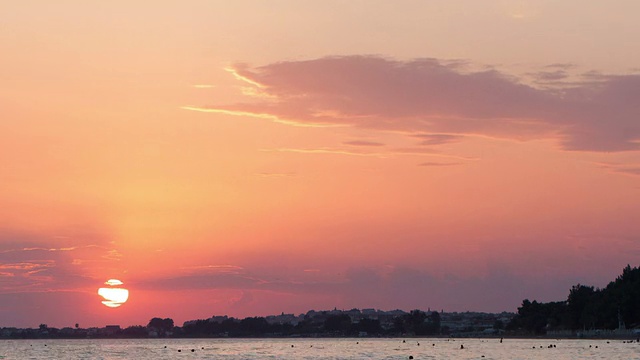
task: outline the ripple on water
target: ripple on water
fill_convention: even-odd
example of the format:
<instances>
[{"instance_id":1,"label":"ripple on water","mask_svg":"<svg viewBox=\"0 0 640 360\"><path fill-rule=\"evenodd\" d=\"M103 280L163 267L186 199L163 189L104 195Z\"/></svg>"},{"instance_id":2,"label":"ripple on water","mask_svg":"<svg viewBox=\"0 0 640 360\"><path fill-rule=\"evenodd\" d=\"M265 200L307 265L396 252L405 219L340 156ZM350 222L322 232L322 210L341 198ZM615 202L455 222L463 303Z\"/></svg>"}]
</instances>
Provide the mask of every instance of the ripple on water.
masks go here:
<instances>
[{"instance_id":1,"label":"ripple on water","mask_svg":"<svg viewBox=\"0 0 640 360\"><path fill-rule=\"evenodd\" d=\"M403 344L401 339L362 339L162 339L114 340L0 340L0 359L41 359L66 358L115 360L120 359L184 359L188 358L209 359L273 359L294 360L370 359L407 359L412 356L416 359L459 359L498 360L524 359L539 360L552 358L560 360L605 359L640 359L640 344L613 340L595 340L505 339L503 343L490 339L459 339L455 342L444 339L412 339ZM416 346L417 341L431 346Z\"/></svg>"}]
</instances>

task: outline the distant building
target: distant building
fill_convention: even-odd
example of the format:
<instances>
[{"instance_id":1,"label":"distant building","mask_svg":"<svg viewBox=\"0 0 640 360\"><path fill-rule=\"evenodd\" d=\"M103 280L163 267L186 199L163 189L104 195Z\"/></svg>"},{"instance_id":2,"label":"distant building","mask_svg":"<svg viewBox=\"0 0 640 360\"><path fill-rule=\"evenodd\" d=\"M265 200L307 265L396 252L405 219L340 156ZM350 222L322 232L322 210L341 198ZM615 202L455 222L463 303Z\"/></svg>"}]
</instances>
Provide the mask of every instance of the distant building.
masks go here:
<instances>
[{"instance_id":1,"label":"distant building","mask_svg":"<svg viewBox=\"0 0 640 360\"><path fill-rule=\"evenodd\" d=\"M121 331L121 327L118 325L106 325L104 329L104 334L107 335L114 335L120 332Z\"/></svg>"}]
</instances>

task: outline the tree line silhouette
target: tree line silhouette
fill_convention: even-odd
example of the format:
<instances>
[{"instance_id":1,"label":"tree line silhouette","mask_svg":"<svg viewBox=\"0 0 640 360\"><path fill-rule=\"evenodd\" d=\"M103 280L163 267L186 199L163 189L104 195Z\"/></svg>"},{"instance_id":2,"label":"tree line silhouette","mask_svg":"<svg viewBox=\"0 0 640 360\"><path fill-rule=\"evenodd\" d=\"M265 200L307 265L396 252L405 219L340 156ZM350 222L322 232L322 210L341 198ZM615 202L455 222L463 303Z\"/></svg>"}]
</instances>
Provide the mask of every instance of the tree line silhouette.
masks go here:
<instances>
[{"instance_id":1,"label":"tree line silhouette","mask_svg":"<svg viewBox=\"0 0 640 360\"><path fill-rule=\"evenodd\" d=\"M565 330L576 331L597 329L608 330L623 328L635 328L640 326L640 268L627 265L620 276L601 289L578 284L571 288L566 301L562 301L543 303L526 299L522 303L518 310L517 314L507 326L507 330L515 331L520 330L535 334L544 334L548 331L555 330Z\"/></svg>"}]
</instances>

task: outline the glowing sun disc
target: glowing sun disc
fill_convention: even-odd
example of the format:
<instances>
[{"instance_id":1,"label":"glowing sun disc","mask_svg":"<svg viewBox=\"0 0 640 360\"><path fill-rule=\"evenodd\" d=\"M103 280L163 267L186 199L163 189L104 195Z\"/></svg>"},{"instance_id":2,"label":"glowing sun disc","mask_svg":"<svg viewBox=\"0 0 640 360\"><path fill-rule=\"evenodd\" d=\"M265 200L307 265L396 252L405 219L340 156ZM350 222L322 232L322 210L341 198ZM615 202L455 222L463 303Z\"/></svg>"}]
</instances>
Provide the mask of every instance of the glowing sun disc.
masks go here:
<instances>
[{"instance_id":1,"label":"glowing sun disc","mask_svg":"<svg viewBox=\"0 0 640 360\"><path fill-rule=\"evenodd\" d=\"M120 306L125 303L128 299L129 293L128 289L117 287L124 284L119 280L115 279L111 279L104 283L111 287L103 287L98 289L98 294L105 300L101 302L106 306L111 308L115 308Z\"/></svg>"}]
</instances>

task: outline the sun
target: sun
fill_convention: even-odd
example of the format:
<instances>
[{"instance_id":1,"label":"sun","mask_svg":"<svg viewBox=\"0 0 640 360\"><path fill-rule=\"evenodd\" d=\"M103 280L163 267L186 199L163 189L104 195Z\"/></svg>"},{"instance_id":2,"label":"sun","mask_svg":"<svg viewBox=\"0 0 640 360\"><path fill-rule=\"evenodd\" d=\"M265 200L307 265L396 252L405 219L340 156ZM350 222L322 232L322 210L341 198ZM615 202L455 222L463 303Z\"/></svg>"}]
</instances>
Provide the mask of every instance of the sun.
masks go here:
<instances>
[{"instance_id":1,"label":"sun","mask_svg":"<svg viewBox=\"0 0 640 360\"><path fill-rule=\"evenodd\" d=\"M127 301L129 296L129 290L118 286L124 285L122 281L115 279L110 279L103 284L110 286L108 287L102 287L98 289L98 293L104 300L101 302L106 306L111 308L115 308L119 307Z\"/></svg>"}]
</instances>

